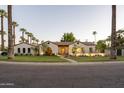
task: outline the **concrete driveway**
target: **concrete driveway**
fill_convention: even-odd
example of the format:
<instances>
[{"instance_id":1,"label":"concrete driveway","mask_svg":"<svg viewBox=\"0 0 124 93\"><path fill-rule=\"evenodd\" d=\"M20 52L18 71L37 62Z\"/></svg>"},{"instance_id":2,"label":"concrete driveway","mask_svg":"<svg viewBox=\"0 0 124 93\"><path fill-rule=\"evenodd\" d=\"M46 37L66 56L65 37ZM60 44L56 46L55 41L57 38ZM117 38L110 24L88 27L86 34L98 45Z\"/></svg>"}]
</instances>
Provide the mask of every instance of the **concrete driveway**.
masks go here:
<instances>
[{"instance_id":1,"label":"concrete driveway","mask_svg":"<svg viewBox=\"0 0 124 93\"><path fill-rule=\"evenodd\" d=\"M40 63L22 63L4 62L0 62L0 87L15 87L28 88L32 87L41 88L103 88L120 87L124 88L124 62L105 62L97 63L99 62L93 63L73 64L71 63L57 63L59 64L54 63L50 64Z\"/></svg>"}]
</instances>

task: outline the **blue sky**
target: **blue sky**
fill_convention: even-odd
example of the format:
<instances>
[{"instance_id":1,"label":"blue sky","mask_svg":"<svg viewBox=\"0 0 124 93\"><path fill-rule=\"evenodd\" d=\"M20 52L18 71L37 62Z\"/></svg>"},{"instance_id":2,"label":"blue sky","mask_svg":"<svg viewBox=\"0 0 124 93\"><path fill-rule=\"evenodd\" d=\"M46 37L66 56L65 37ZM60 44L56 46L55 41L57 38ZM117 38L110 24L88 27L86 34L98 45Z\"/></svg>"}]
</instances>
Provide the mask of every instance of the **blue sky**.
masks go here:
<instances>
[{"instance_id":1,"label":"blue sky","mask_svg":"<svg viewBox=\"0 0 124 93\"><path fill-rule=\"evenodd\" d=\"M17 43L21 34L22 33L18 30L21 28L26 28L27 30L28 31L33 33L40 41L43 40L59 41L61 38L64 32L73 32L75 36L78 40L84 41L86 40L90 41L94 41L94 37L92 34L93 31L97 31L97 40L101 39L105 39L107 36L111 34L111 6L109 5L79 5L73 5L69 6L65 5L60 6L58 5L53 6L47 5L39 5L30 6L32 5L23 6L25 5L21 6L17 5L18 6L13 6L13 20L18 22L19 26L16 30L16 33L17 37L16 41ZM117 6L117 29L119 29L124 28L124 6ZM6 6L1 6L0 8L6 9ZM5 25L6 27L6 22L5 20ZM6 31L7 31L7 29L5 26Z\"/></svg>"}]
</instances>

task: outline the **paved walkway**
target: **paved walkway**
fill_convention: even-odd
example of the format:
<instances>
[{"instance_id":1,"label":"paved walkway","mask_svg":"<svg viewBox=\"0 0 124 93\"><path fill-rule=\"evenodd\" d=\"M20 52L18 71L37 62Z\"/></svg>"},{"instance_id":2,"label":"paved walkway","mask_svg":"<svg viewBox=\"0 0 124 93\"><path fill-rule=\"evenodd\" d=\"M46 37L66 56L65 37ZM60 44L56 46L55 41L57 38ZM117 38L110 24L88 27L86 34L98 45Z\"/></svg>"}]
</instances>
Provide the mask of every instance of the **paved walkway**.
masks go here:
<instances>
[{"instance_id":1,"label":"paved walkway","mask_svg":"<svg viewBox=\"0 0 124 93\"><path fill-rule=\"evenodd\" d=\"M63 59L64 59L70 62L71 63L79 63L77 61L67 58L66 58L62 56L59 57Z\"/></svg>"}]
</instances>

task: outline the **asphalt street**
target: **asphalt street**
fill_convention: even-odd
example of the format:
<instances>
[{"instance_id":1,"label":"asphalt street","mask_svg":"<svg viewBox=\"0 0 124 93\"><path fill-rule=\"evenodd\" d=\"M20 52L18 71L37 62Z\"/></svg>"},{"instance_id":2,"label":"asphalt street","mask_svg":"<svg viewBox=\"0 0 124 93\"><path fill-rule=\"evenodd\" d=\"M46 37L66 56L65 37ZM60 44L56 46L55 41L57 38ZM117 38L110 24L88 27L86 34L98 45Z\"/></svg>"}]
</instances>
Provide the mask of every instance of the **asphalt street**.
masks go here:
<instances>
[{"instance_id":1,"label":"asphalt street","mask_svg":"<svg viewBox=\"0 0 124 93\"><path fill-rule=\"evenodd\" d=\"M18 88L124 88L124 62L120 62L108 63L107 62L103 63L95 63L73 64L69 63L57 64L45 64L35 63L31 64L29 63L25 64L13 63L8 63L0 62L0 87L5 87L5 88L9 87Z\"/></svg>"}]
</instances>

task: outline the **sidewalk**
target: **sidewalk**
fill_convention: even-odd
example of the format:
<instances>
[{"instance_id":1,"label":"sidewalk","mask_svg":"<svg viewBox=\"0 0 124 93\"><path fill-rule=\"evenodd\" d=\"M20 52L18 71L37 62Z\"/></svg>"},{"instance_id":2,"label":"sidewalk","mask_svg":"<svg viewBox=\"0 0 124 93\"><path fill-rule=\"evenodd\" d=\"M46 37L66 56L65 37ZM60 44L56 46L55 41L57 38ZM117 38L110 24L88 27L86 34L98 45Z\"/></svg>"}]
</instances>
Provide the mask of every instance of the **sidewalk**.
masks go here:
<instances>
[{"instance_id":1,"label":"sidewalk","mask_svg":"<svg viewBox=\"0 0 124 93\"><path fill-rule=\"evenodd\" d=\"M71 63L79 63L77 61L67 58L66 58L62 56L60 56L60 58L68 61Z\"/></svg>"}]
</instances>

